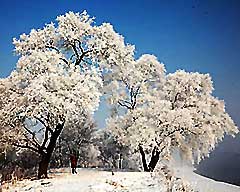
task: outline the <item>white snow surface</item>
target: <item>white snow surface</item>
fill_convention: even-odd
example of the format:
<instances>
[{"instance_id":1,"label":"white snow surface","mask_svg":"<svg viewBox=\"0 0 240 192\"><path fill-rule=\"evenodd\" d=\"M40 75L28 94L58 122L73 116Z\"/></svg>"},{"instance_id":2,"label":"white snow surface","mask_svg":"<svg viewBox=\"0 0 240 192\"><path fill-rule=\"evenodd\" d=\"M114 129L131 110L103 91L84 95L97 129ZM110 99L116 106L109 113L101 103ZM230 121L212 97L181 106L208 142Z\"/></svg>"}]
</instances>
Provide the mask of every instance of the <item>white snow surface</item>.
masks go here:
<instances>
[{"instance_id":1,"label":"white snow surface","mask_svg":"<svg viewBox=\"0 0 240 192\"><path fill-rule=\"evenodd\" d=\"M78 174L73 175L70 173L70 169L57 169L55 170L51 170L50 179L32 180L25 180L12 184L7 183L3 185L3 192L7 191L12 192L80 192L161 192L166 191L161 187L161 183L157 180L152 178L152 174L144 172L114 172L113 176L111 172L94 169L78 169ZM200 192L240 192L240 187L232 185L226 183L218 182L208 178L198 175L194 173L192 168L186 166L179 168L175 169L177 175L187 180L191 183L195 190L197 190Z\"/></svg>"},{"instance_id":2,"label":"white snow surface","mask_svg":"<svg viewBox=\"0 0 240 192\"><path fill-rule=\"evenodd\" d=\"M238 186L214 180L197 174L193 172L194 169L188 166L182 166L184 167L176 168L175 167L176 172L175 170L176 175L189 182L193 188L195 190L201 192L240 192L240 187Z\"/></svg>"}]
</instances>

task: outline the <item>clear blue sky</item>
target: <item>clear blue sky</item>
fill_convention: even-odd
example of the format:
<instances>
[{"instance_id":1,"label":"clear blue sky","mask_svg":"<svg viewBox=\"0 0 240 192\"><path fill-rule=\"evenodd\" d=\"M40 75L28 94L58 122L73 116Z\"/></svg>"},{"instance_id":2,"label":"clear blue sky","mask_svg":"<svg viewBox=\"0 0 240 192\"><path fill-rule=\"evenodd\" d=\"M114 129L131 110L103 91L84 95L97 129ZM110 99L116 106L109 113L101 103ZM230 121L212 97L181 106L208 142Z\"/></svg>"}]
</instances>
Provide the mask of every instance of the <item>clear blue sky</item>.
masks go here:
<instances>
[{"instance_id":1,"label":"clear blue sky","mask_svg":"<svg viewBox=\"0 0 240 192\"><path fill-rule=\"evenodd\" d=\"M121 34L125 36L127 42L136 45L137 52L137 56L143 53L151 53L156 55L159 59L165 63L168 72L172 72L178 69L184 69L188 71L199 71L205 73L210 73L214 80L215 90L214 94L220 98L226 101L228 111L233 117L236 122L240 125L238 118L240 114L240 86L239 82L240 62L240 1L236 0L210 0L206 1L194 0L112 0L43 0L39 1L29 0L22 1L18 0L0 0L0 21L1 25L0 36L0 77L6 77L14 67L17 59L13 54L12 37L18 37L22 32L29 33L32 28L41 28L44 24L54 20L57 15L63 14L68 11L82 12L85 8L91 16L96 16L96 23L107 22L112 23L117 31Z\"/></svg>"}]
</instances>

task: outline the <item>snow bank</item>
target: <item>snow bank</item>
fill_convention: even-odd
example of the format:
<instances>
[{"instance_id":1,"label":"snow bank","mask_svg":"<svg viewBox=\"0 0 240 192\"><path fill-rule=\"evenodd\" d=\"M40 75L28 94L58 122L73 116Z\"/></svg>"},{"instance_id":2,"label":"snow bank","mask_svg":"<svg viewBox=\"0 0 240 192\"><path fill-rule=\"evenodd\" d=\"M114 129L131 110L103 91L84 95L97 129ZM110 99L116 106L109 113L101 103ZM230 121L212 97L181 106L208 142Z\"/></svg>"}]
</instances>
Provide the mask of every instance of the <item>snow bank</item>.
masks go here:
<instances>
[{"instance_id":1,"label":"snow bank","mask_svg":"<svg viewBox=\"0 0 240 192\"><path fill-rule=\"evenodd\" d=\"M226 183L222 182L219 182L214 180L197 174L193 172L194 169L188 166L184 166L182 167L175 168L176 172L176 175L190 182L190 183L195 191L196 190L200 192L240 192L240 187Z\"/></svg>"}]
</instances>

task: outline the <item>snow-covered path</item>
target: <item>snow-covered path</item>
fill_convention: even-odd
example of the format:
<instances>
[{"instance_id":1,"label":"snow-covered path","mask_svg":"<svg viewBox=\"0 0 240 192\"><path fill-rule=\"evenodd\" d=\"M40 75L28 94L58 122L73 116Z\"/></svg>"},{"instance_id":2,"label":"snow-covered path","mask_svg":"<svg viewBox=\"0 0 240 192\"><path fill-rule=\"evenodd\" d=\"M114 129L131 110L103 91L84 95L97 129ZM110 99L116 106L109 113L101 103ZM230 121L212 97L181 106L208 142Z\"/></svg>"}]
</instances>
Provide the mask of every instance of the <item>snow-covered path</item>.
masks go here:
<instances>
[{"instance_id":1,"label":"snow-covered path","mask_svg":"<svg viewBox=\"0 0 240 192\"><path fill-rule=\"evenodd\" d=\"M93 169L78 169L78 174L74 175L70 174L70 170L62 169L50 174L49 173L50 179L45 179L32 181L28 180L18 182L15 186L9 185L9 189L6 189L7 184L4 191L19 192L27 191L28 192L101 192L124 191L146 191L146 190L150 192L159 191L159 186L157 185L157 181L153 181L149 173L135 172L115 172L113 176L111 172L104 171L100 171Z\"/></svg>"},{"instance_id":2,"label":"snow-covered path","mask_svg":"<svg viewBox=\"0 0 240 192\"><path fill-rule=\"evenodd\" d=\"M6 188L2 191L19 192L85 192L115 192L119 191L124 192L162 192L161 187L157 180L153 180L150 173L138 172L116 172L112 176L111 172L95 170L96 169L78 169L78 175L71 175L69 170L65 169L61 169L50 174L51 179L37 180L33 181L27 180L19 182L14 186L10 185L8 189L6 189L7 185L3 186ZM194 173L190 169L178 170L178 174L182 176L188 180L193 186L201 192L240 192L240 187L219 182L200 176Z\"/></svg>"}]
</instances>

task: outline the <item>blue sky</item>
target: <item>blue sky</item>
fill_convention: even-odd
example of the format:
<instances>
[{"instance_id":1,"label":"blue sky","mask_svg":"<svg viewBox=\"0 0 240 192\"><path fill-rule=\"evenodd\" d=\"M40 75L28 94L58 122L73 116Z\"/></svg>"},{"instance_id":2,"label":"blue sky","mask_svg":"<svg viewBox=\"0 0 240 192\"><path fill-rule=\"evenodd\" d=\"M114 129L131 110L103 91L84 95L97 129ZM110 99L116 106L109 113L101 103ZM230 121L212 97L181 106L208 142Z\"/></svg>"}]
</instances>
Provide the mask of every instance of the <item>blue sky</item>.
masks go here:
<instances>
[{"instance_id":1,"label":"blue sky","mask_svg":"<svg viewBox=\"0 0 240 192\"><path fill-rule=\"evenodd\" d=\"M184 69L188 71L197 71L205 73L210 73L213 78L215 89L214 94L220 98L225 100L228 112L232 115L234 120L240 125L238 118L240 114L240 86L239 81L240 63L240 56L239 52L240 48L240 1L236 0L171 0L108 0L40 0L42 1L28 0L23 1L15 0L1 0L0 5L0 21L1 25L0 36L0 77L6 77L15 66L17 59L13 54L12 37L18 37L22 32L29 33L32 28L41 28L44 24L55 20L56 16L69 11L82 12L85 8L89 14L96 17L96 23L109 22L113 24L115 28L120 34L124 35L127 42L136 45L136 55L147 53L155 54L160 60L165 63L168 72L173 72L177 69ZM101 113L97 118L102 119ZM100 108L104 112L104 107ZM99 124L103 125L103 120Z\"/></svg>"}]
</instances>

